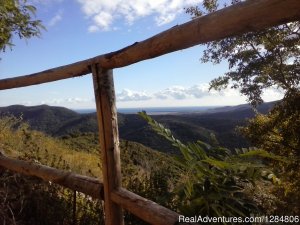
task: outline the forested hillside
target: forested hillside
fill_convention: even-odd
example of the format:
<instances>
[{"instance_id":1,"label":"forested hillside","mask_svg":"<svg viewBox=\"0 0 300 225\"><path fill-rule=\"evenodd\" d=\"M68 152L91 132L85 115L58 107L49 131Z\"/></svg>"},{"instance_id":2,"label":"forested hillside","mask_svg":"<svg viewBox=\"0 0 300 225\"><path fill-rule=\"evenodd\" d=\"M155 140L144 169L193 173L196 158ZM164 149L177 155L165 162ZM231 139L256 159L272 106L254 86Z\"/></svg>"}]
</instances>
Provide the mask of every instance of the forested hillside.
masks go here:
<instances>
[{"instance_id":1,"label":"forested hillside","mask_svg":"<svg viewBox=\"0 0 300 225\"><path fill-rule=\"evenodd\" d=\"M236 131L236 127L244 124L246 119L254 117L255 113L249 105L241 105L239 106L218 108L205 113L194 113L163 115L154 115L153 118L162 123L167 127L171 129L176 137L184 142L189 142L201 140L211 144L216 144L216 142L222 146L230 148L243 147L249 146L246 140L242 138L240 134ZM98 131L96 113L80 114L67 108L42 105L29 107L18 105L6 107L0 107L0 115L13 115L17 117L22 117L24 121L28 122L32 129L44 132L53 136L60 137L76 135L76 133L83 133L90 132L94 133ZM144 145L163 152L174 153L180 153L167 141L158 135L146 125L148 124L136 114L122 114L118 113L118 118L120 138L126 140L138 142ZM273 107L274 103L264 103L257 109L264 114Z\"/></svg>"}]
</instances>

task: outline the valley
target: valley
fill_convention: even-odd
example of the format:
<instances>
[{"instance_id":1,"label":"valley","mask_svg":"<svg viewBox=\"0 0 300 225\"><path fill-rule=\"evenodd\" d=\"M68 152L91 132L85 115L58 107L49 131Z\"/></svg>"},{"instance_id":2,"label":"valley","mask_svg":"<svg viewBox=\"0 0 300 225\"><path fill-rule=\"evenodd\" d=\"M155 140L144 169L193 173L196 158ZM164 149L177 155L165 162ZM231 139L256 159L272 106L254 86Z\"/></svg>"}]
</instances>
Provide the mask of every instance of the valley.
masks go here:
<instances>
[{"instance_id":1,"label":"valley","mask_svg":"<svg viewBox=\"0 0 300 225\"><path fill-rule=\"evenodd\" d=\"M239 133L235 127L245 125L247 119L254 117L255 113L253 109L248 105L239 105L230 107L222 107L213 109L209 109L204 112L161 114L163 115L152 115L152 118L163 124L172 131L175 137L181 140L185 143L200 140L208 143L212 145L218 145L230 148L250 147L250 145ZM33 130L41 131L52 136L66 139L69 136L79 136L83 133L98 133L96 113L88 113L82 114L66 108L43 105L26 107L21 105L13 105L6 107L0 107L0 115L12 115L16 117L22 117L23 121L28 123ZM165 153L178 154L178 150L171 146L169 142L154 132L140 116L136 114L128 114L118 113L119 134L121 139L136 142ZM266 113L272 108L275 102L261 104L257 110L262 113Z\"/></svg>"}]
</instances>

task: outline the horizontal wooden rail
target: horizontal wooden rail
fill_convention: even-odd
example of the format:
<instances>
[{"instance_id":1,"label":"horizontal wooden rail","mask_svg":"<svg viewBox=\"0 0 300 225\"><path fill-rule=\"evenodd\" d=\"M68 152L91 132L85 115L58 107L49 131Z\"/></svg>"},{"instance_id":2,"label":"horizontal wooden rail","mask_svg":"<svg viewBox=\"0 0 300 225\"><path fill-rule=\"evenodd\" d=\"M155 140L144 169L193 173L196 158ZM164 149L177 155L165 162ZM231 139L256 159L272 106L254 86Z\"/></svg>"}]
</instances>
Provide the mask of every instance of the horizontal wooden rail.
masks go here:
<instances>
[{"instance_id":1,"label":"horizontal wooden rail","mask_svg":"<svg viewBox=\"0 0 300 225\"><path fill-rule=\"evenodd\" d=\"M43 83L79 76L87 74L91 72L91 65L97 64L106 69L122 67L144 60L152 58L207 42L217 40L247 32L261 30L273 26L300 19L300 7L299 0L250 0L234 5L196 19L181 25L176 26L141 42L138 42L121 50L98 56L71 64L28 75L0 80L0 90L21 87Z\"/></svg>"},{"instance_id":2,"label":"horizontal wooden rail","mask_svg":"<svg viewBox=\"0 0 300 225\"><path fill-rule=\"evenodd\" d=\"M91 196L97 199L103 199L103 185L98 179L76 174L74 173L65 171L31 162L22 161L22 160L15 159L5 156L0 152L0 167L2 167L13 171L19 173L26 175L38 177L46 181L50 181L71 189L78 191Z\"/></svg>"},{"instance_id":3,"label":"horizontal wooden rail","mask_svg":"<svg viewBox=\"0 0 300 225\"><path fill-rule=\"evenodd\" d=\"M168 225L183 224L182 223L178 223L179 219L179 214L160 205L152 201L142 197L123 188L118 189L120 190L116 190L111 193L111 197L114 202L120 205L125 209L138 217L151 224L160 225ZM183 223L186 224L190 224L188 223Z\"/></svg>"},{"instance_id":4,"label":"horizontal wooden rail","mask_svg":"<svg viewBox=\"0 0 300 225\"><path fill-rule=\"evenodd\" d=\"M0 150L0 167L2 167L21 174L38 177L46 181L50 181L63 186L83 193L91 196L94 198L103 200L103 184L98 179L80 175L46 166L35 163L11 158L3 155ZM180 215L152 201L137 195L125 189L121 188L112 192L111 193L111 198L114 202L143 220L151 224L162 225L172 225L177 224Z\"/></svg>"}]
</instances>

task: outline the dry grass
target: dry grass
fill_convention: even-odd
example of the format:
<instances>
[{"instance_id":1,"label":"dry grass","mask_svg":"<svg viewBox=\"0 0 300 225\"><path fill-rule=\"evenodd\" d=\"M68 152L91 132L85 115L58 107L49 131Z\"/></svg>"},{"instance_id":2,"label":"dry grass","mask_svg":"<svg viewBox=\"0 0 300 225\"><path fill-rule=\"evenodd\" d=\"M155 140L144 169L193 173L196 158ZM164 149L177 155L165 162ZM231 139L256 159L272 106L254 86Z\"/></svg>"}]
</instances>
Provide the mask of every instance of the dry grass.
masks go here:
<instances>
[{"instance_id":1,"label":"dry grass","mask_svg":"<svg viewBox=\"0 0 300 225\"><path fill-rule=\"evenodd\" d=\"M92 176L101 178L102 176L100 161L101 162L100 154L85 152L84 150L79 152L74 150L70 146L55 138L47 136L40 132L30 130L27 124L22 123L19 119L12 117L4 117L0 119L0 149L7 155L11 157L37 161L42 164L62 169L70 170L83 175Z\"/></svg>"}]
</instances>

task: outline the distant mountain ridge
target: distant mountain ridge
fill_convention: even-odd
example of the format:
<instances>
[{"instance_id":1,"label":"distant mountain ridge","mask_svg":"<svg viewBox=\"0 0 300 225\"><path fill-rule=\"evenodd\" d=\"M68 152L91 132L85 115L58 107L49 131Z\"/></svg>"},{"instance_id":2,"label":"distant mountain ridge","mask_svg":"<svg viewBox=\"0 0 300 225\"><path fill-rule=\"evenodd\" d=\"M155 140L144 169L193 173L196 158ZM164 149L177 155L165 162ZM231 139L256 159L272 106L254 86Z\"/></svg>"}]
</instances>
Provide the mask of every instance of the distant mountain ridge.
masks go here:
<instances>
[{"instance_id":1,"label":"distant mountain ridge","mask_svg":"<svg viewBox=\"0 0 300 225\"><path fill-rule=\"evenodd\" d=\"M16 105L12 105L7 107L0 107L0 114L11 114L17 117L22 117L24 121L28 122L33 129L45 132L52 135L56 133L59 128L60 124L63 124L67 122L76 118L80 118L81 115L69 109L62 107L50 106L46 105L30 106Z\"/></svg>"},{"instance_id":2,"label":"distant mountain ridge","mask_svg":"<svg viewBox=\"0 0 300 225\"><path fill-rule=\"evenodd\" d=\"M152 115L154 119L162 123L172 131L174 136L185 142L200 140L210 143L214 143L214 135L218 140L220 145L231 148L240 147L247 147L249 144L235 131L235 127L245 124L245 119L253 117L255 113L251 107L247 105L237 105L239 106L224 107L210 110L206 113L195 113L163 115ZM7 107L0 107L0 115L6 115L10 114L18 117L22 116L23 120L29 123L32 129L42 131L53 136L61 137L67 135L78 132L98 132L96 113L81 114L63 107L57 107L45 105L33 106L12 105ZM137 114L122 114L118 113L119 133L121 138L126 140L138 142L145 145L163 152L176 153L176 149L173 148L170 143L152 131L144 120L140 118ZM266 113L274 106L275 102L265 103L258 107L258 111L262 113Z\"/></svg>"}]
</instances>

